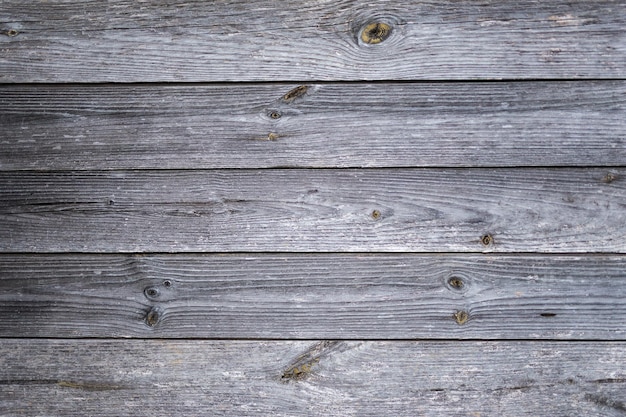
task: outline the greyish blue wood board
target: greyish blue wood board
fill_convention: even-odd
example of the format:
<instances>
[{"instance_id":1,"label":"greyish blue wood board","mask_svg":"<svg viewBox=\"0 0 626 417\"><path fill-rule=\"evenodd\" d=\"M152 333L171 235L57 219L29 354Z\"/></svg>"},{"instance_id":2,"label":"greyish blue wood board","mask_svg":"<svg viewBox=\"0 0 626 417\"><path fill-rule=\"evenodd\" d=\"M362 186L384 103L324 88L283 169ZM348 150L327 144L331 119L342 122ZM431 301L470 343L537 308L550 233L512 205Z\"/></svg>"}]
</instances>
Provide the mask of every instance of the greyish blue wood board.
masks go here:
<instances>
[{"instance_id":1,"label":"greyish blue wood board","mask_svg":"<svg viewBox=\"0 0 626 417\"><path fill-rule=\"evenodd\" d=\"M138 415L295 416L626 416L626 4L623 0L573 1L262 1L4 1L0 8L0 416L134 416Z\"/></svg>"}]
</instances>

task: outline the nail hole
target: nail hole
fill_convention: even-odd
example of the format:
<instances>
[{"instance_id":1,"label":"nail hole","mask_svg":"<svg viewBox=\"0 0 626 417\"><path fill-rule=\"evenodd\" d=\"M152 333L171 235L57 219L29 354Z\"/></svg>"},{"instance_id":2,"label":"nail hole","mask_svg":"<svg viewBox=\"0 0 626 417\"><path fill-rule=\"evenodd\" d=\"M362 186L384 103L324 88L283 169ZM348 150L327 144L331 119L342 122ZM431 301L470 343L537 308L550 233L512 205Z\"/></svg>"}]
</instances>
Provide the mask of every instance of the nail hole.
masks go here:
<instances>
[{"instance_id":1,"label":"nail hole","mask_svg":"<svg viewBox=\"0 0 626 417\"><path fill-rule=\"evenodd\" d=\"M148 287L150 288L146 288L144 292L147 298L155 298L159 296L159 290L153 287Z\"/></svg>"},{"instance_id":2,"label":"nail hole","mask_svg":"<svg viewBox=\"0 0 626 417\"><path fill-rule=\"evenodd\" d=\"M469 317L468 313L466 311L460 310L462 311L456 311L453 316L457 324L461 325L465 324L468 321Z\"/></svg>"},{"instance_id":3,"label":"nail hole","mask_svg":"<svg viewBox=\"0 0 626 417\"><path fill-rule=\"evenodd\" d=\"M274 110L274 111L269 112L269 116L270 118L275 120L281 118L282 114L278 111Z\"/></svg>"},{"instance_id":4,"label":"nail hole","mask_svg":"<svg viewBox=\"0 0 626 417\"><path fill-rule=\"evenodd\" d=\"M160 317L158 311L155 309L151 309L146 316L146 317L145 321L148 326L153 327L158 323Z\"/></svg>"},{"instance_id":5,"label":"nail hole","mask_svg":"<svg viewBox=\"0 0 626 417\"><path fill-rule=\"evenodd\" d=\"M380 219L382 215L380 211L378 210L373 210L371 214L371 217L375 220L376 220Z\"/></svg>"},{"instance_id":6,"label":"nail hole","mask_svg":"<svg viewBox=\"0 0 626 417\"><path fill-rule=\"evenodd\" d=\"M10 37L14 37L18 35L20 33L15 29L8 29L10 30L6 31L6 35Z\"/></svg>"},{"instance_id":7,"label":"nail hole","mask_svg":"<svg viewBox=\"0 0 626 417\"><path fill-rule=\"evenodd\" d=\"M554 317L558 314L554 313L541 313L540 316L545 317Z\"/></svg>"},{"instance_id":8,"label":"nail hole","mask_svg":"<svg viewBox=\"0 0 626 417\"><path fill-rule=\"evenodd\" d=\"M163 282L163 286L167 287L171 287L172 283L170 280L166 280L164 281Z\"/></svg>"},{"instance_id":9,"label":"nail hole","mask_svg":"<svg viewBox=\"0 0 626 417\"><path fill-rule=\"evenodd\" d=\"M484 246L488 246L493 244L493 238L490 234L486 234L481 237L481 242Z\"/></svg>"},{"instance_id":10,"label":"nail hole","mask_svg":"<svg viewBox=\"0 0 626 417\"><path fill-rule=\"evenodd\" d=\"M108 205L114 205L114 203L115 203L113 199L109 199L108 201Z\"/></svg>"},{"instance_id":11,"label":"nail hole","mask_svg":"<svg viewBox=\"0 0 626 417\"><path fill-rule=\"evenodd\" d=\"M385 23L379 22L367 24L362 30L361 35L361 39L364 43L371 44L378 44L382 42L388 38L392 31L391 26Z\"/></svg>"},{"instance_id":12,"label":"nail hole","mask_svg":"<svg viewBox=\"0 0 626 417\"><path fill-rule=\"evenodd\" d=\"M448 283L451 287L457 289L461 289L464 287L464 283L462 279L458 277L451 277L450 279L449 277Z\"/></svg>"}]
</instances>

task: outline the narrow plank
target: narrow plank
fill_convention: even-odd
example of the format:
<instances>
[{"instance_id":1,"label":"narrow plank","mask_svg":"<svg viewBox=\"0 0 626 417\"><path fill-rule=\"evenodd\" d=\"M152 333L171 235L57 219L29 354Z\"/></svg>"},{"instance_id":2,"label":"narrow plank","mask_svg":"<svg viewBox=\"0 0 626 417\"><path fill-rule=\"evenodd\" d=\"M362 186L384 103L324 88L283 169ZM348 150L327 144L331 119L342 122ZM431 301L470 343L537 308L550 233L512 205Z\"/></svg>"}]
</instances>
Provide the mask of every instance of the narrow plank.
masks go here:
<instances>
[{"instance_id":1,"label":"narrow plank","mask_svg":"<svg viewBox=\"0 0 626 417\"><path fill-rule=\"evenodd\" d=\"M239 251L260 252L367 252L601 252L626 253L626 169L464 169L284 170L177 171L0 172L0 250L7 252L213 252Z\"/></svg>"},{"instance_id":2,"label":"narrow plank","mask_svg":"<svg viewBox=\"0 0 626 417\"><path fill-rule=\"evenodd\" d=\"M76 416L193 415L254 416L264 415L281 416L305 415L412 416L420 415L483 416L492 415L569 417L575 415L622 416L626 408L626 375L622 366L626 361L625 343L493 342L376 342L162 341L6 339L0 346L0 362L4 369L0 387L0 412L4 415L53 415Z\"/></svg>"},{"instance_id":3,"label":"narrow plank","mask_svg":"<svg viewBox=\"0 0 626 417\"><path fill-rule=\"evenodd\" d=\"M0 170L36 170L240 168L297 167L375 167L616 166L626 163L626 81L567 82L328 84L277 84L165 86L125 85L64 86L0 85L0 124Z\"/></svg>"},{"instance_id":4,"label":"narrow plank","mask_svg":"<svg viewBox=\"0 0 626 417\"><path fill-rule=\"evenodd\" d=\"M535 256L318 254L242 255L98 255L0 255L0 337L90 337L332 339L416 339L430 338L481 339L624 340L626 336L626 256Z\"/></svg>"},{"instance_id":5,"label":"narrow plank","mask_svg":"<svg viewBox=\"0 0 626 417\"><path fill-rule=\"evenodd\" d=\"M216 2L159 0L148 2L121 0L106 2L49 0L44 5L18 0L4 0L0 7L0 49L0 82L81 82L329 80L452 79L621 78L626 76L626 11L621 0L557 0L549 2L531 1L459 0L411 2L376 0L365 3L352 0L323 0L314 2L257 0L253 3L243 0L227 0Z\"/></svg>"}]
</instances>

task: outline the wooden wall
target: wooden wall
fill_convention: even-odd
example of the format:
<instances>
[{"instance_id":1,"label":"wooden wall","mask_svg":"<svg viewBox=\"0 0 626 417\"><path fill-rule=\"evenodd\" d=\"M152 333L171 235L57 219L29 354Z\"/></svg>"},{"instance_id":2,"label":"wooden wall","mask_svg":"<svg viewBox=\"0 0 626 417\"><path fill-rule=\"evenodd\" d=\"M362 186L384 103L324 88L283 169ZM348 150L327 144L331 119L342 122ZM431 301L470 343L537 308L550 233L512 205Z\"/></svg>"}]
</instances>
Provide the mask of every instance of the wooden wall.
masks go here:
<instances>
[{"instance_id":1,"label":"wooden wall","mask_svg":"<svg viewBox=\"0 0 626 417\"><path fill-rule=\"evenodd\" d=\"M626 416L626 4L623 0L573 1L281 1L23 1L3 0L0 11L0 416L162 415L279 416Z\"/></svg>"}]
</instances>

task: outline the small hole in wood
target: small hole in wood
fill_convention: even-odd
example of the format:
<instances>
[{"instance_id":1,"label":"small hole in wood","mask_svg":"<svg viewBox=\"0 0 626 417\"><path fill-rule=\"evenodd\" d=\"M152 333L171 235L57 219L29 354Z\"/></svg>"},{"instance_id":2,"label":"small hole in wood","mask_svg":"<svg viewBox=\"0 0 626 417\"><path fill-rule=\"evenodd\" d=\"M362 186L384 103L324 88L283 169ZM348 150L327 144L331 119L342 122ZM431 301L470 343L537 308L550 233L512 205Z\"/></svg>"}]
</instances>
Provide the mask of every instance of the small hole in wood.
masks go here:
<instances>
[{"instance_id":1,"label":"small hole in wood","mask_svg":"<svg viewBox=\"0 0 626 417\"><path fill-rule=\"evenodd\" d=\"M6 35L10 37L14 37L18 35L20 33L15 29L8 29L10 30L6 31Z\"/></svg>"},{"instance_id":2,"label":"small hole in wood","mask_svg":"<svg viewBox=\"0 0 626 417\"><path fill-rule=\"evenodd\" d=\"M361 33L361 39L364 43L371 44L378 44L384 41L390 36L392 29L390 25L386 23L378 22L367 24L362 30Z\"/></svg>"},{"instance_id":3,"label":"small hole in wood","mask_svg":"<svg viewBox=\"0 0 626 417\"><path fill-rule=\"evenodd\" d=\"M376 220L380 219L382 215L380 211L378 210L373 210L371 214L371 217L375 220Z\"/></svg>"},{"instance_id":4,"label":"small hole in wood","mask_svg":"<svg viewBox=\"0 0 626 417\"><path fill-rule=\"evenodd\" d=\"M276 120L281 118L282 114L278 111L274 110L269 112L269 117L272 119Z\"/></svg>"},{"instance_id":5,"label":"small hole in wood","mask_svg":"<svg viewBox=\"0 0 626 417\"><path fill-rule=\"evenodd\" d=\"M455 289L462 289L464 286L465 285L462 279L458 277L452 277L448 279L448 283L450 286L451 287Z\"/></svg>"},{"instance_id":6,"label":"small hole in wood","mask_svg":"<svg viewBox=\"0 0 626 417\"><path fill-rule=\"evenodd\" d=\"M458 325L464 325L469 319L469 315L466 311L460 310L461 311L456 311L453 315L454 318Z\"/></svg>"},{"instance_id":7,"label":"small hole in wood","mask_svg":"<svg viewBox=\"0 0 626 417\"><path fill-rule=\"evenodd\" d=\"M172 282L170 280L167 280L163 281L163 286L166 287L170 287L172 286Z\"/></svg>"},{"instance_id":8,"label":"small hole in wood","mask_svg":"<svg viewBox=\"0 0 626 417\"><path fill-rule=\"evenodd\" d=\"M486 234L481 237L481 243L485 246L489 246L493 244L493 238L490 234Z\"/></svg>"}]
</instances>

